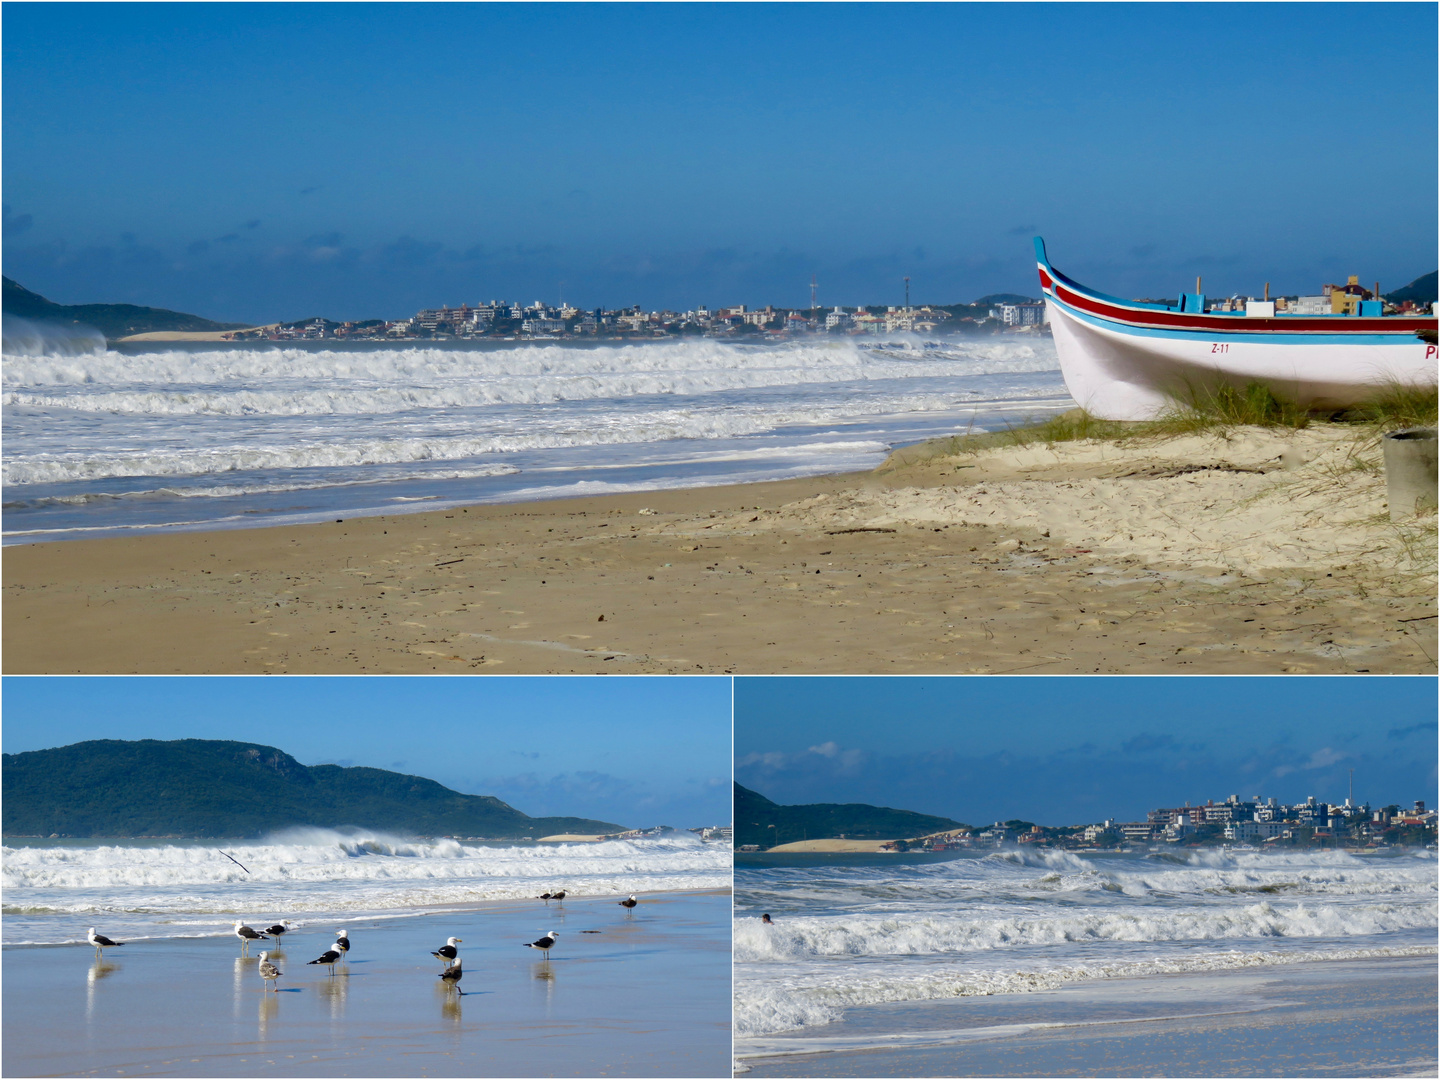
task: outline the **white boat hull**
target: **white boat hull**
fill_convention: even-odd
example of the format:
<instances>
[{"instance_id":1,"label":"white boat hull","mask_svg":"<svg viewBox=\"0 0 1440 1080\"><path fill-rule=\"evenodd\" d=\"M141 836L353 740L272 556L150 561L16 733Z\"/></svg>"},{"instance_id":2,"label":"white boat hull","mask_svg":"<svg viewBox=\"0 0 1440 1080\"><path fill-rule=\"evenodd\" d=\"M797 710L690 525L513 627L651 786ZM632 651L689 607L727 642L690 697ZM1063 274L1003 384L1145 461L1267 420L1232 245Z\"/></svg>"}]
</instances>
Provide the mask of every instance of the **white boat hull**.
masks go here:
<instances>
[{"instance_id":1,"label":"white boat hull","mask_svg":"<svg viewBox=\"0 0 1440 1080\"><path fill-rule=\"evenodd\" d=\"M1326 342L1278 335L1269 340L1246 340L1251 335L1218 333L1213 337L1138 335L1128 328L1087 319L1047 296L1051 327L1067 388L1079 406L1100 419L1146 421L1226 385L1239 389L1254 383L1266 384L1277 397L1310 410L1340 409L1356 405L1390 385L1435 386L1437 379L1437 347L1415 338L1374 343L1355 341Z\"/></svg>"}]
</instances>

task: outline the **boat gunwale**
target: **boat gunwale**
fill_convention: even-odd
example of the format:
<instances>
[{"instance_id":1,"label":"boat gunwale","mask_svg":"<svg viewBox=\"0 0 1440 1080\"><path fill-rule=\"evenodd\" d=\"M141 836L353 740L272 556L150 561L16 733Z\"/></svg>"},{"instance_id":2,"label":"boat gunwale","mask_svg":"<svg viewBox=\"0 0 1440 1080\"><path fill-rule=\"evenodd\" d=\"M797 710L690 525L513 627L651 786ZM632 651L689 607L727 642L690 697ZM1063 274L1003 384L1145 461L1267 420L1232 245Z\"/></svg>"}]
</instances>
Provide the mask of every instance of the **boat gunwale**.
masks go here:
<instances>
[{"instance_id":1,"label":"boat gunwale","mask_svg":"<svg viewBox=\"0 0 1440 1080\"><path fill-rule=\"evenodd\" d=\"M1257 334L1266 339L1292 337L1304 340L1320 335L1351 340L1354 335L1375 336L1384 344L1403 343L1409 338L1422 345L1416 332L1437 327L1437 316L1393 316L1297 315L1249 316L1242 312L1182 313L1169 306L1117 298L1082 285L1055 269L1049 262L1042 237L1035 237L1035 247L1042 291L1051 302L1129 328L1180 335L1207 332L1211 334ZM1073 296L1063 296L1062 288Z\"/></svg>"}]
</instances>

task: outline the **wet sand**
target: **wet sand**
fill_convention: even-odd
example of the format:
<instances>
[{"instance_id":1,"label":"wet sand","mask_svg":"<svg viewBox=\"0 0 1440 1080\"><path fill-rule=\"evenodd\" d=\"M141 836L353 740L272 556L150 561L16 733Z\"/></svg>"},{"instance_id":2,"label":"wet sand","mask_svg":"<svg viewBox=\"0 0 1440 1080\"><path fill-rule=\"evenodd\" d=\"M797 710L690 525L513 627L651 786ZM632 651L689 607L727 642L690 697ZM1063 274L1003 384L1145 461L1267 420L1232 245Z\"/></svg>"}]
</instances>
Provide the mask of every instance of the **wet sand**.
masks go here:
<instances>
[{"instance_id":1,"label":"wet sand","mask_svg":"<svg viewBox=\"0 0 1440 1080\"><path fill-rule=\"evenodd\" d=\"M687 672L792 673L1428 673L1437 670L1433 518L1402 528L1384 518L1384 484L1347 434L1325 431L990 450L956 457L927 448L898 454L880 471L770 483L482 507L284 527L13 545L4 550L4 669L6 673L418 673Z\"/></svg>"},{"instance_id":2,"label":"wet sand","mask_svg":"<svg viewBox=\"0 0 1440 1080\"><path fill-rule=\"evenodd\" d=\"M332 979L324 967L306 965L334 941L328 924L301 927L285 937L278 992L264 992L256 969L261 942L242 960L235 938L138 942L108 951L98 964L89 946L7 947L3 953L3 1075L343 1076L622 1076L717 1077L730 1069L730 898L728 892L645 895L631 917L611 897L567 899L563 907L506 903L416 917L351 924L351 956ZM445 989L437 975L443 966L429 955L450 936L462 937L463 995ZM562 931L552 959L522 946L551 928Z\"/></svg>"},{"instance_id":3,"label":"wet sand","mask_svg":"<svg viewBox=\"0 0 1440 1080\"><path fill-rule=\"evenodd\" d=\"M1051 992L852 1009L842 1023L812 1029L803 1036L771 1036L764 1045L772 1050L854 1046L869 1048L763 1057L742 1056L739 1067L747 1077L1066 1076L1437 1076L1436 960L1432 957L1303 963L1198 976L1165 976L1070 986Z\"/></svg>"}]
</instances>

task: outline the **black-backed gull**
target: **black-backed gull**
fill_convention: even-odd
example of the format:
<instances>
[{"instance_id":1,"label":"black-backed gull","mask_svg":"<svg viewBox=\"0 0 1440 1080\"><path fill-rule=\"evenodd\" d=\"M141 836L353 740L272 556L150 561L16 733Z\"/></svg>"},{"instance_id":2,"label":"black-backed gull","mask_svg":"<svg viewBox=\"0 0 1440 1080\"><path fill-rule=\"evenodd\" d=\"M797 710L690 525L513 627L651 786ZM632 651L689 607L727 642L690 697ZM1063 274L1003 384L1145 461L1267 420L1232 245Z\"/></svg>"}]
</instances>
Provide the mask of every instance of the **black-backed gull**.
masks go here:
<instances>
[{"instance_id":1,"label":"black-backed gull","mask_svg":"<svg viewBox=\"0 0 1440 1080\"><path fill-rule=\"evenodd\" d=\"M449 937L445 945L430 954L445 962L448 968L457 959L458 953L456 946L464 940L456 937Z\"/></svg>"},{"instance_id":2,"label":"black-backed gull","mask_svg":"<svg viewBox=\"0 0 1440 1080\"><path fill-rule=\"evenodd\" d=\"M242 955L248 954L248 947L251 942L257 940L268 939L268 935L260 932L238 920L234 925L234 933L242 942Z\"/></svg>"},{"instance_id":3,"label":"black-backed gull","mask_svg":"<svg viewBox=\"0 0 1440 1080\"><path fill-rule=\"evenodd\" d=\"M308 965L325 965L329 966L331 975L334 975L334 966L342 957L343 953L335 947L328 950L318 958L309 962Z\"/></svg>"},{"instance_id":4,"label":"black-backed gull","mask_svg":"<svg viewBox=\"0 0 1440 1080\"><path fill-rule=\"evenodd\" d=\"M527 947L540 950L545 953L547 960L548 960L549 951L556 942L558 935L558 931L551 931L533 943L525 943L524 947Z\"/></svg>"},{"instance_id":5,"label":"black-backed gull","mask_svg":"<svg viewBox=\"0 0 1440 1080\"><path fill-rule=\"evenodd\" d=\"M126 943L114 941L103 935L97 934L95 928L91 927L88 932L87 939L88 943L94 945L96 949L96 956L101 957L103 948L123 946Z\"/></svg>"}]
</instances>

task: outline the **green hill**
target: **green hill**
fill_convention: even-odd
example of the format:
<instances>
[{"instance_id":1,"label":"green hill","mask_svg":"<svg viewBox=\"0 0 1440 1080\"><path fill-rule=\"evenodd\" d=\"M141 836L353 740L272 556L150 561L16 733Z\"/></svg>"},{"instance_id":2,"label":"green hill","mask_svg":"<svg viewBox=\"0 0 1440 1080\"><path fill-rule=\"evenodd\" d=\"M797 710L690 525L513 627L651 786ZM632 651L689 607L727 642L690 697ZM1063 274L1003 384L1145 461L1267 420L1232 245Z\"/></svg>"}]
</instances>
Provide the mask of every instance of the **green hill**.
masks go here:
<instances>
[{"instance_id":1,"label":"green hill","mask_svg":"<svg viewBox=\"0 0 1440 1080\"><path fill-rule=\"evenodd\" d=\"M736 783L734 787L734 833L736 846L754 844L765 848L798 840L843 837L854 839L908 839L933 833L969 827L950 819L864 804L820 804L780 805Z\"/></svg>"},{"instance_id":2,"label":"green hill","mask_svg":"<svg viewBox=\"0 0 1440 1080\"><path fill-rule=\"evenodd\" d=\"M161 331L186 331L209 332L244 328L249 324L217 322L193 315L161 309L125 304L59 305L31 291L5 276L3 282L3 312L9 315L70 325L81 324L93 327L112 340L133 334Z\"/></svg>"},{"instance_id":3,"label":"green hill","mask_svg":"<svg viewBox=\"0 0 1440 1080\"><path fill-rule=\"evenodd\" d=\"M1416 279L1402 288L1388 294L1384 294L1384 298L1392 303L1398 304L1408 300L1421 304L1434 303L1437 299L1437 272L1433 271Z\"/></svg>"},{"instance_id":4,"label":"green hill","mask_svg":"<svg viewBox=\"0 0 1440 1080\"><path fill-rule=\"evenodd\" d=\"M456 835L506 839L568 833L597 834L624 831L624 825L572 817L532 818L494 797L461 794L429 779L371 768L324 765L307 767L274 747L241 742L186 739L171 741L89 741L52 749L3 755L3 834L7 836L132 837L159 836L216 837L254 837L286 826L359 827L406 835Z\"/></svg>"}]
</instances>

